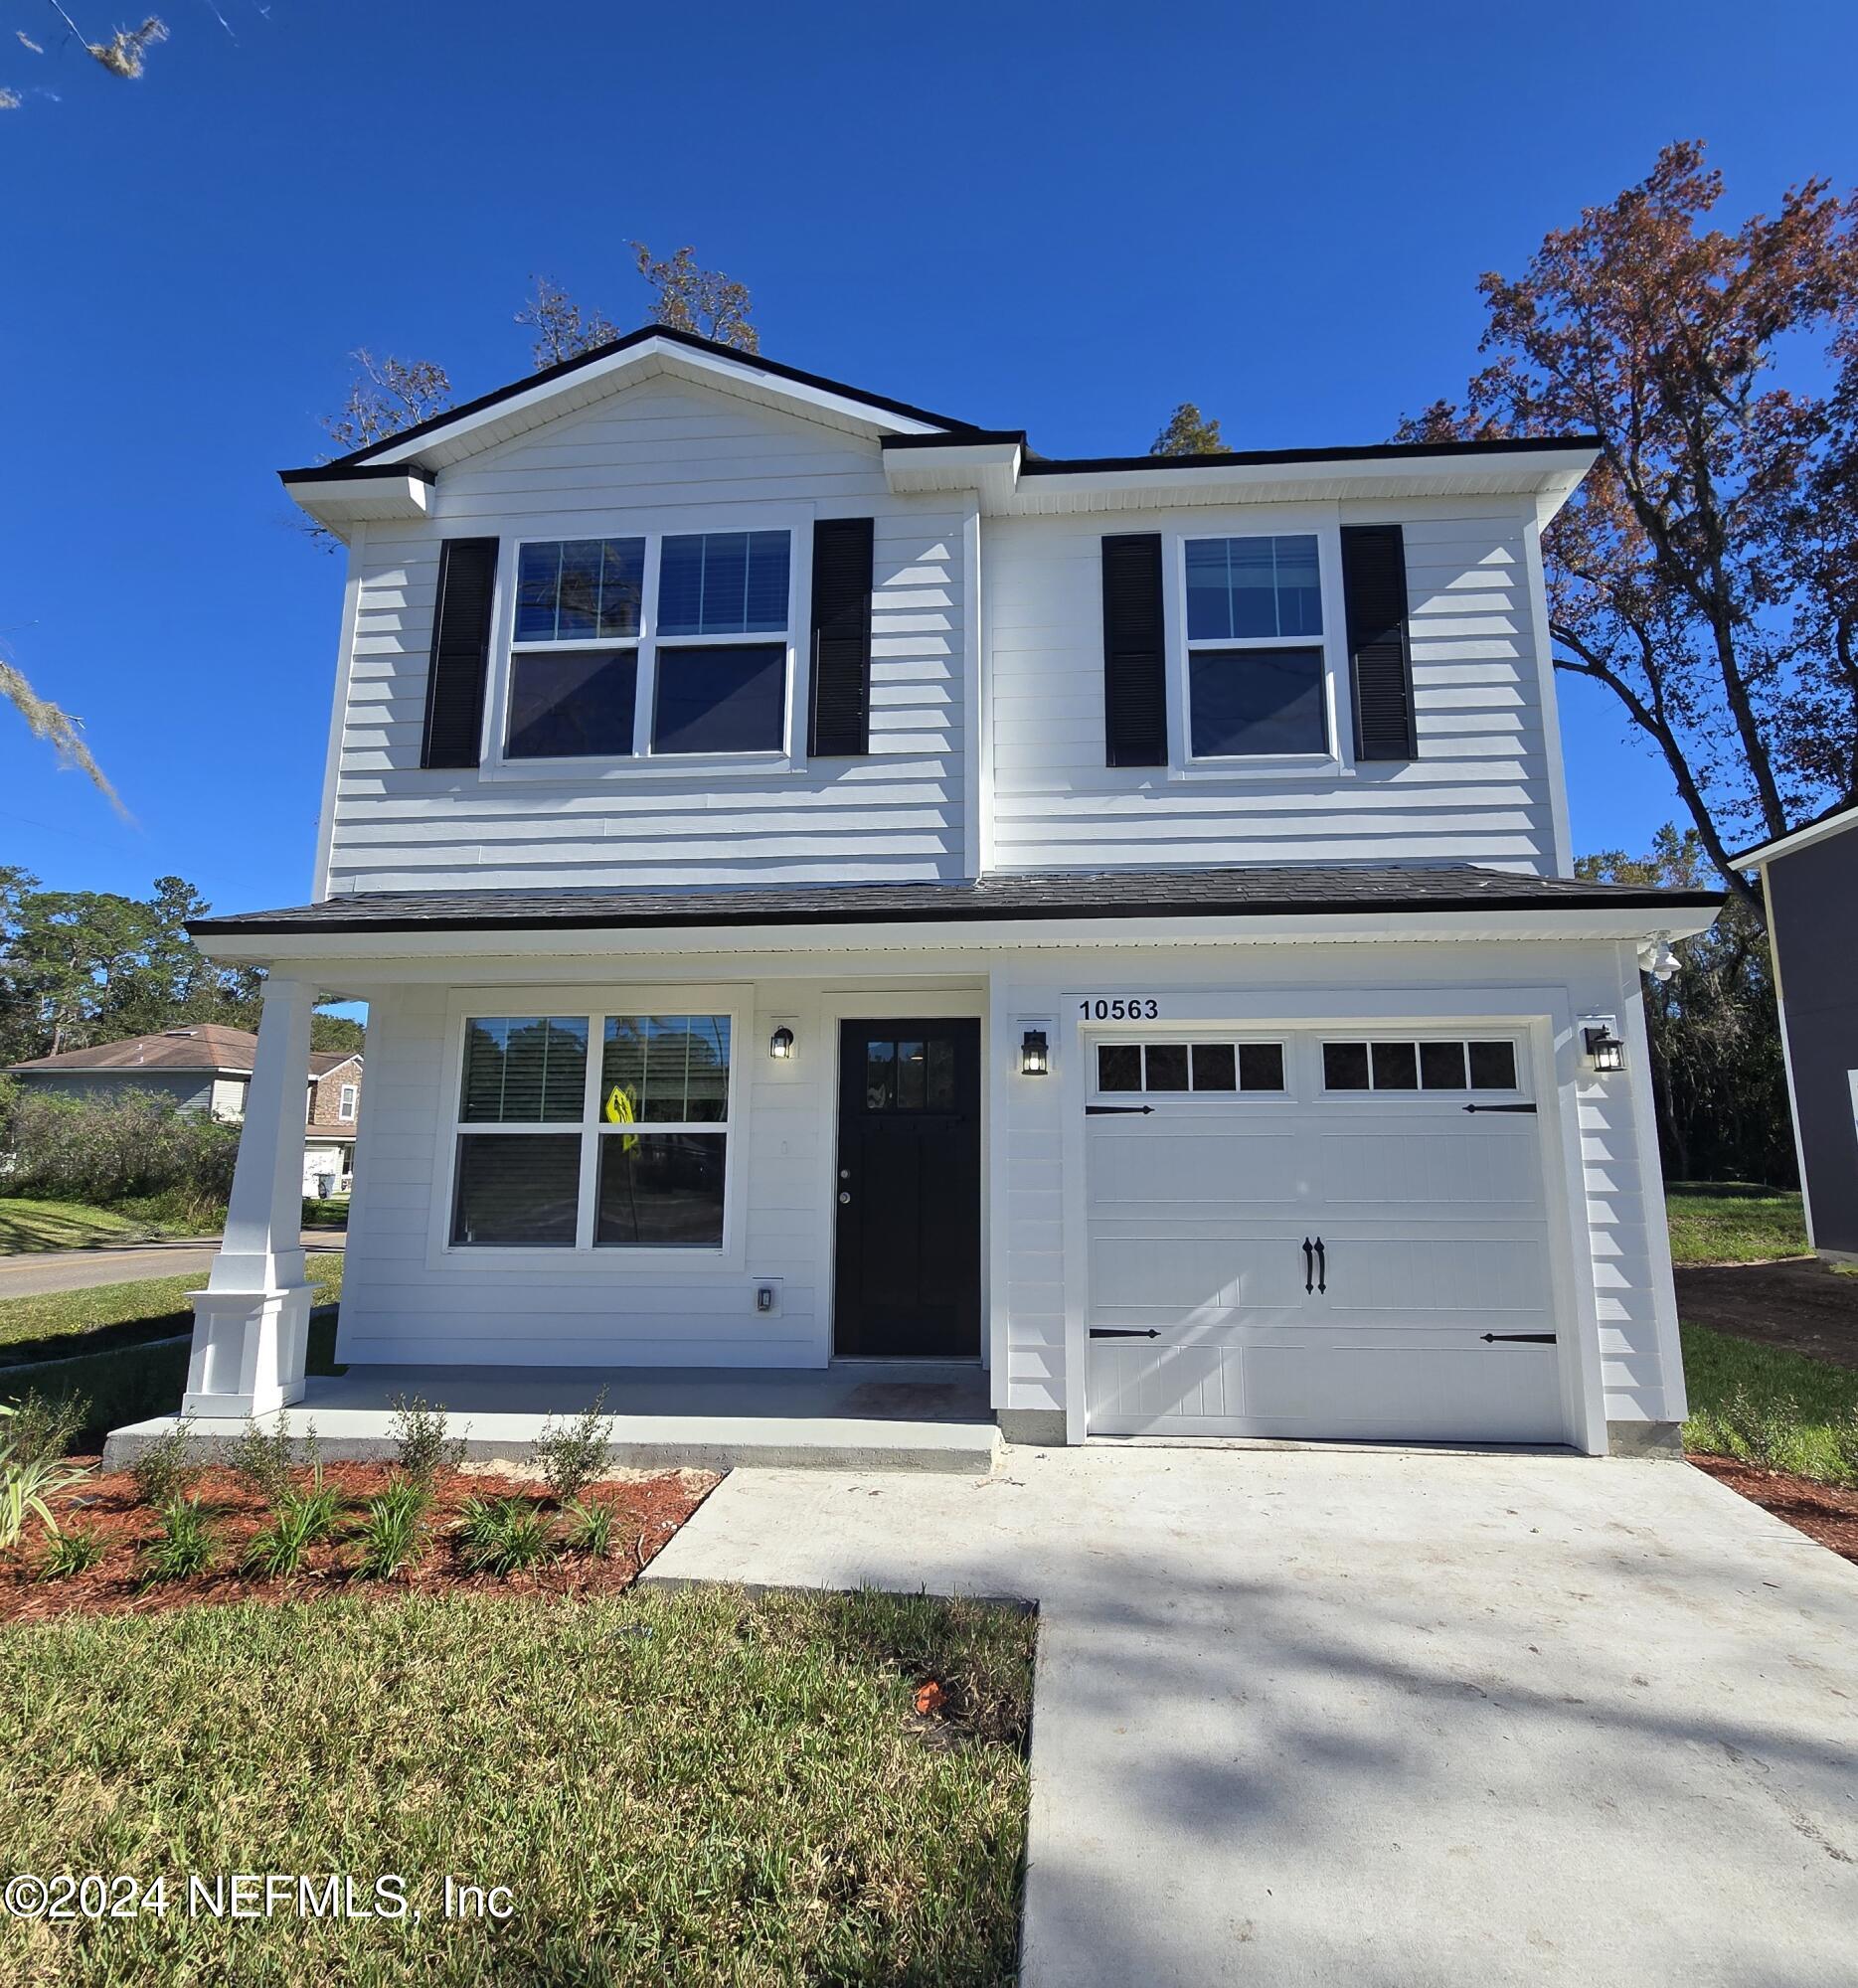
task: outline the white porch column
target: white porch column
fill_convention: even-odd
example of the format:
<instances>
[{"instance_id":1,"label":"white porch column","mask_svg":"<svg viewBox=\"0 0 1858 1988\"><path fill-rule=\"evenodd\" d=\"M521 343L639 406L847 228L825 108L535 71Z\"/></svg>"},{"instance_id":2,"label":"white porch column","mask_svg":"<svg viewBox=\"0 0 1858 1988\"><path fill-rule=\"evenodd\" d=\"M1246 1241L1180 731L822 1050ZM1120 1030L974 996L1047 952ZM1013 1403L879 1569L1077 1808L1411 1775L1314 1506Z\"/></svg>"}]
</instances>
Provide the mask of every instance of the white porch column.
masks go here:
<instances>
[{"instance_id":1,"label":"white porch column","mask_svg":"<svg viewBox=\"0 0 1858 1988\"><path fill-rule=\"evenodd\" d=\"M260 1027L223 1242L205 1290L190 1293L196 1320L183 1412L204 1416L241 1417L264 1413L299 1399L303 1390L310 1291L300 1240L305 1106L314 982L273 975L265 981Z\"/></svg>"}]
</instances>

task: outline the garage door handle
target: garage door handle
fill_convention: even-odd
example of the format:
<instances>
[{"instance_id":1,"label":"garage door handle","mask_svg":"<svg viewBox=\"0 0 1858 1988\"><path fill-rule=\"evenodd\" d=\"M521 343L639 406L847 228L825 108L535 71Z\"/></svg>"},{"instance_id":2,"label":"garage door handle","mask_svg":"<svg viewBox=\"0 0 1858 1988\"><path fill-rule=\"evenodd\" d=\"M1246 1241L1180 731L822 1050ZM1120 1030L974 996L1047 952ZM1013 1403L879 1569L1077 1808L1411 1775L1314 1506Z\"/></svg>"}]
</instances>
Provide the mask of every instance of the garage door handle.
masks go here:
<instances>
[{"instance_id":1,"label":"garage door handle","mask_svg":"<svg viewBox=\"0 0 1858 1988\"><path fill-rule=\"evenodd\" d=\"M1326 1293L1326 1249L1322 1239L1318 1237L1315 1243L1317 1262L1317 1279L1316 1288L1319 1293Z\"/></svg>"},{"instance_id":2,"label":"garage door handle","mask_svg":"<svg viewBox=\"0 0 1858 1988\"><path fill-rule=\"evenodd\" d=\"M1306 1238L1302 1245L1305 1261L1306 1277L1305 1288L1307 1293L1314 1291L1314 1249L1311 1241Z\"/></svg>"},{"instance_id":3,"label":"garage door handle","mask_svg":"<svg viewBox=\"0 0 1858 1988\"><path fill-rule=\"evenodd\" d=\"M1154 1339L1159 1335L1156 1329L1135 1329L1092 1328L1088 1335L1093 1339L1113 1339L1140 1337Z\"/></svg>"},{"instance_id":4,"label":"garage door handle","mask_svg":"<svg viewBox=\"0 0 1858 1988\"><path fill-rule=\"evenodd\" d=\"M1557 1344L1556 1333L1510 1333L1500 1334L1488 1332L1481 1336L1483 1342L1489 1344L1502 1343Z\"/></svg>"}]
</instances>

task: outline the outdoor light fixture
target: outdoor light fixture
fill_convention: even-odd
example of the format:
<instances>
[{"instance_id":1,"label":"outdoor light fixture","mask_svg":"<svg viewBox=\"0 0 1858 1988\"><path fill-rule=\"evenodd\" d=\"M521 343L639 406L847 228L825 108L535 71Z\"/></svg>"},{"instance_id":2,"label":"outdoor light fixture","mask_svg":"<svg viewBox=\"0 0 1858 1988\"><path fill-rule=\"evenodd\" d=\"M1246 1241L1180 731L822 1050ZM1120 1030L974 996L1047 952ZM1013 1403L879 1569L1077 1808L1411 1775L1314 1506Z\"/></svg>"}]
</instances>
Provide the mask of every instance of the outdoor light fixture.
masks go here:
<instances>
[{"instance_id":1,"label":"outdoor light fixture","mask_svg":"<svg viewBox=\"0 0 1858 1988\"><path fill-rule=\"evenodd\" d=\"M1043 1076L1049 1073L1049 1058L1046 1032L1041 1029L1026 1029L1022 1038L1020 1070L1024 1076Z\"/></svg>"},{"instance_id":2,"label":"outdoor light fixture","mask_svg":"<svg viewBox=\"0 0 1858 1988\"><path fill-rule=\"evenodd\" d=\"M795 1053L795 1039L793 1031L787 1026L782 1025L774 1030L769 1042L769 1055L776 1060L791 1060Z\"/></svg>"},{"instance_id":3,"label":"outdoor light fixture","mask_svg":"<svg viewBox=\"0 0 1858 1988\"><path fill-rule=\"evenodd\" d=\"M1583 1032L1586 1054L1592 1066L1597 1072L1615 1073L1623 1070L1623 1043L1612 1034L1609 1023L1603 1022L1595 1026L1586 1027Z\"/></svg>"}]
</instances>

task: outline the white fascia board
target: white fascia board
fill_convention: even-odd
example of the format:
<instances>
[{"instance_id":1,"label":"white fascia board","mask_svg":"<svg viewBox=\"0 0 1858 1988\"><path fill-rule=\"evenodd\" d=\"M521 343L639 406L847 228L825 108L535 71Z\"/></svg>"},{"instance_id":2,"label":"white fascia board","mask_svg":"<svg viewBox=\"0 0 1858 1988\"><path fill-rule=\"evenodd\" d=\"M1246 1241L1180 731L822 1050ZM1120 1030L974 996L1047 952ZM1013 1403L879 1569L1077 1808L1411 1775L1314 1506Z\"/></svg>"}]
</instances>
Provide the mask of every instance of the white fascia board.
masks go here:
<instances>
[{"instance_id":1,"label":"white fascia board","mask_svg":"<svg viewBox=\"0 0 1858 1988\"><path fill-rule=\"evenodd\" d=\"M1381 499L1391 497L1533 494L1550 501L1550 516L1576 487L1598 456L1591 447L1522 453L1380 458L1326 458L1251 464L1169 468L1057 470L1020 476L1006 509L1012 515L1307 500Z\"/></svg>"},{"instance_id":2,"label":"white fascia board","mask_svg":"<svg viewBox=\"0 0 1858 1988\"><path fill-rule=\"evenodd\" d=\"M1833 836L1858 827L1858 804L1730 859L1737 868L1761 868L1775 859L1812 846Z\"/></svg>"},{"instance_id":3,"label":"white fascia board","mask_svg":"<svg viewBox=\"0 0 1858 1988\"><path fill-rule=\"evenodd\" d=\"M261 965L341 961L359 968L376 961L611 958L687 952L775 955L883 951L918 953L1063 950L1311 942L1527 940L1636 942L1652 937L1685 938L1708 928L1716 913L1689 909L1656 914L1643 909L1570 908L1527 911L1446 911L1251 916L1191 916L917 921L871 924L653 927L590 932L588 928L358 933L209 934L197 941L211 958Z\"/></svg>"},{"instance_id":4,"label":"white fascia board","mask_svg":"<svg viewBox=\"0 0 1858 1988\"><path fill-rule=\"evenodd\" d=\"M285 491L307 514L342 539L355 524L378 520L418 520L431 515L432 484L428 476L410 470L406 475L357 477L332 475L328 479L287 481Z\"/></svg>"},{"instance_id":5,"label":"white fascia board","mask_svg":"<svg viewBox=\"0 0 1858 1988\"><path fill-rule=\"evenodd\" d=\"M480 431L540 414L554 401L574 408L623 385L628 374L643 377L662 371L787 403L798 410L824 414L874 434L936 432L932 424L760 369L749 359L735 361L655 337L573 372L510 395L427 433L393 444L368 459L381 464L422 461L429 451L442 451L443 462L455 461L462 452L457 445Z\"/></svg>"}]
</instances>

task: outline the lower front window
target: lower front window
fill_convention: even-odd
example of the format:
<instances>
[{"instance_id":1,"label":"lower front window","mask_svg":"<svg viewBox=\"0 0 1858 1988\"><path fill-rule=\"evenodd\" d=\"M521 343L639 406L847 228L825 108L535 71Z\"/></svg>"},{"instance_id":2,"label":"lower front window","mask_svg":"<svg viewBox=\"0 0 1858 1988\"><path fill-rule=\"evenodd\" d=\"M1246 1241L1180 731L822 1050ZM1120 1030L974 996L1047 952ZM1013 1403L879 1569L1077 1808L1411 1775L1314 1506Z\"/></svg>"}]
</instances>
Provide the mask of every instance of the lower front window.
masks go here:
<instances>
[{"instance_id":1,"label":"lower front window","mask_svg":"<svg viewBox=\"0 0 1858 1988\"><path fill-rule=\"evenodd\" d=\"M731 1018L725 1015L588 1015L467 1017L463 1030L448 1236L451 1245L575 1249L610 1247L720 1251L724 1245L731 1102Z\"/></svg>"}]
</instances>

